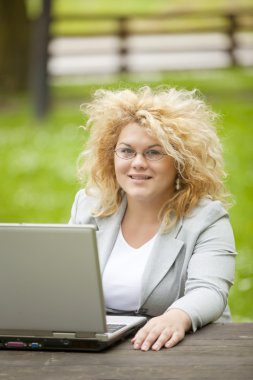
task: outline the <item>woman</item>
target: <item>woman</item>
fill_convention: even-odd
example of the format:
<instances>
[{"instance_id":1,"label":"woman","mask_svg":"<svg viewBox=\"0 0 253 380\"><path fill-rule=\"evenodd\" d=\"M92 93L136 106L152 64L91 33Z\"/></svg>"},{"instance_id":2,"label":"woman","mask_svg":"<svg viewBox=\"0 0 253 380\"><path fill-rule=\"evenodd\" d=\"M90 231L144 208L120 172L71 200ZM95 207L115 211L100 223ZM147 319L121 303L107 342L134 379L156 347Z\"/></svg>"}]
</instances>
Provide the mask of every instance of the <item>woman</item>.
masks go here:
<instances>
[{"instance_id":1,"label":"woman","mask_svg":"<svg viewBox=\"0 0 253 380\"><path fill-rule=\"evenodd\" d=\"M227 195L222 182L225 175L223 168L222 149L213 124L215 116L201 99L197 97L196 91L189 91L173 89L152 91L148 86L136 91L126 90L110 91L100 90L95 93L94 100L85 107L89 117L90 136L80 164L80 175L82 180L87 181L86 189L78 192L72 210L70 223L79 224L90 223L96 225L105 300L108 312L127 314L144 314L150 317L145 326L139 330L132 340L134 348L145 351L172 347L182 340L189 329L194 331L213 321L230 321L230 315L227 303L229 289L233 282L235 253L233 233L225 207Z\"/></svg>"}]
</instances>

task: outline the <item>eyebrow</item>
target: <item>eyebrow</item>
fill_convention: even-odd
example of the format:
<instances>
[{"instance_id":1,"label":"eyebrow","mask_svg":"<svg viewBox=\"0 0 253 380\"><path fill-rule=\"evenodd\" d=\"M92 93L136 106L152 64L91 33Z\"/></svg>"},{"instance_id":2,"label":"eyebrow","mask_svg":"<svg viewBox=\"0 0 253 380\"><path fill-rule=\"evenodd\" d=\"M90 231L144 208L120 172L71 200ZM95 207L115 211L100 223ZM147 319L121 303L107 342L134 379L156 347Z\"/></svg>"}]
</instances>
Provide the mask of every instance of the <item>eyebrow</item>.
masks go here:
<instances>
[{"instance_id":1,"label":"eyebrow","mask_svg":"<svg viewBox=\"0 0 253 380\"><path fill-rule=\"evenodd\" d=\"M163 147L159 144L154 144L149 146L145 149L150 149L156 147L161 147L159 148ZM130 144L124 143L126 142L121 142L119 145L123 144L127 146L132 148L132 145Z\"/></svg>"}]
</instances>

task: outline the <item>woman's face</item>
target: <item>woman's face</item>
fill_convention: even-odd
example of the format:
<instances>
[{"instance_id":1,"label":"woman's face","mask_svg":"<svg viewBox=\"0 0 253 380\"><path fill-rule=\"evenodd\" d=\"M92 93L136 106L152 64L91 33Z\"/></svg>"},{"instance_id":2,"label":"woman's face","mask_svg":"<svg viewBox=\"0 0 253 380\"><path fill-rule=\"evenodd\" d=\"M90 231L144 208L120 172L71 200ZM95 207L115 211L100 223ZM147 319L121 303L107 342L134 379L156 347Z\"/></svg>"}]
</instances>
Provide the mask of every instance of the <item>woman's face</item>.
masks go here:
<instances>
[{"instance_id":1,"label":"woman's face","mask_svg":"<svg viewBox=\"0 0 253 380\"><path fill-rule=\"evenodd\" d=\"M176 170L173 158L167 155L162 155L162 158L158 160L149 160L142 154L146 152L153 158L159 152L164 153L164 150L159 141L147 134L144 128L135 123L130 123L122 129L117 142L116 149L120 149L119 153L124 155L132 150L138 153L133 158L129 159L120 158L115 152L114 160L115 170L117 180L120 186L125 192L129 200L142 201L155 204L159 207L173 195L175 186Z\"/></svg>"}]
</instances>

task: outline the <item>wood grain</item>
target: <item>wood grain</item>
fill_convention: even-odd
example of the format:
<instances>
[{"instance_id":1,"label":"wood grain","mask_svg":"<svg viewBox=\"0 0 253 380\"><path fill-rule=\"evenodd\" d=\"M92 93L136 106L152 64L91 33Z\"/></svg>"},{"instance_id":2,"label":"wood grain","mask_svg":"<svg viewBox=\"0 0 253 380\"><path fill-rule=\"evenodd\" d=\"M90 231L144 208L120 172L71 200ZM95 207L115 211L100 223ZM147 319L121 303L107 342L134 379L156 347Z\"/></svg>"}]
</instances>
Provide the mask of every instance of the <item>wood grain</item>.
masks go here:
<instances>
[{"instance_id":1,"label":"wood grain","mask_svg":"<svg viewBox=\"0 0 253 380\"><path fill-rule=\"evenodd\" d=\"M183 380L192 379L252 380L253 376L253 323L246 324L214 324L207 326L193 334L188 334L183 342L171 349L164 349L159 352L142 352L133 350L129 339L101 353L34 352L10 351L0 351L0 379L9 380L29 380L33 379L44 380L53 380L57 379L64 380L117 380L134 379L138 380L171 379Z\"/></svg>"}]
</instances>

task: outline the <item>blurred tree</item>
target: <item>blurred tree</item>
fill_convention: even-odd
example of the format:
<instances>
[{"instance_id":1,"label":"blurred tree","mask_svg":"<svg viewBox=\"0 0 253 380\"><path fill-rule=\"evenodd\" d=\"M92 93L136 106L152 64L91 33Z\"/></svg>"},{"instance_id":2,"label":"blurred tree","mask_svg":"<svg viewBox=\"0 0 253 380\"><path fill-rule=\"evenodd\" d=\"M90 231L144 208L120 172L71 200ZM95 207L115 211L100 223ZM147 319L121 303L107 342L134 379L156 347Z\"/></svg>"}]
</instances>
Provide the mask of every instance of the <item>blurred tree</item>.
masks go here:
<instances>
[{"instance_id":1,"label":"blurred tree","mask_svg":"<svg viewBox=\"0 0 253 380\"><path fill-rule=\"evenodd\" d=\"M26 10L25 0L0 0L0 92L15 92L24 90L28 88L28 69L29 65L30 25Z\"/></svg>"}]
</instances>

